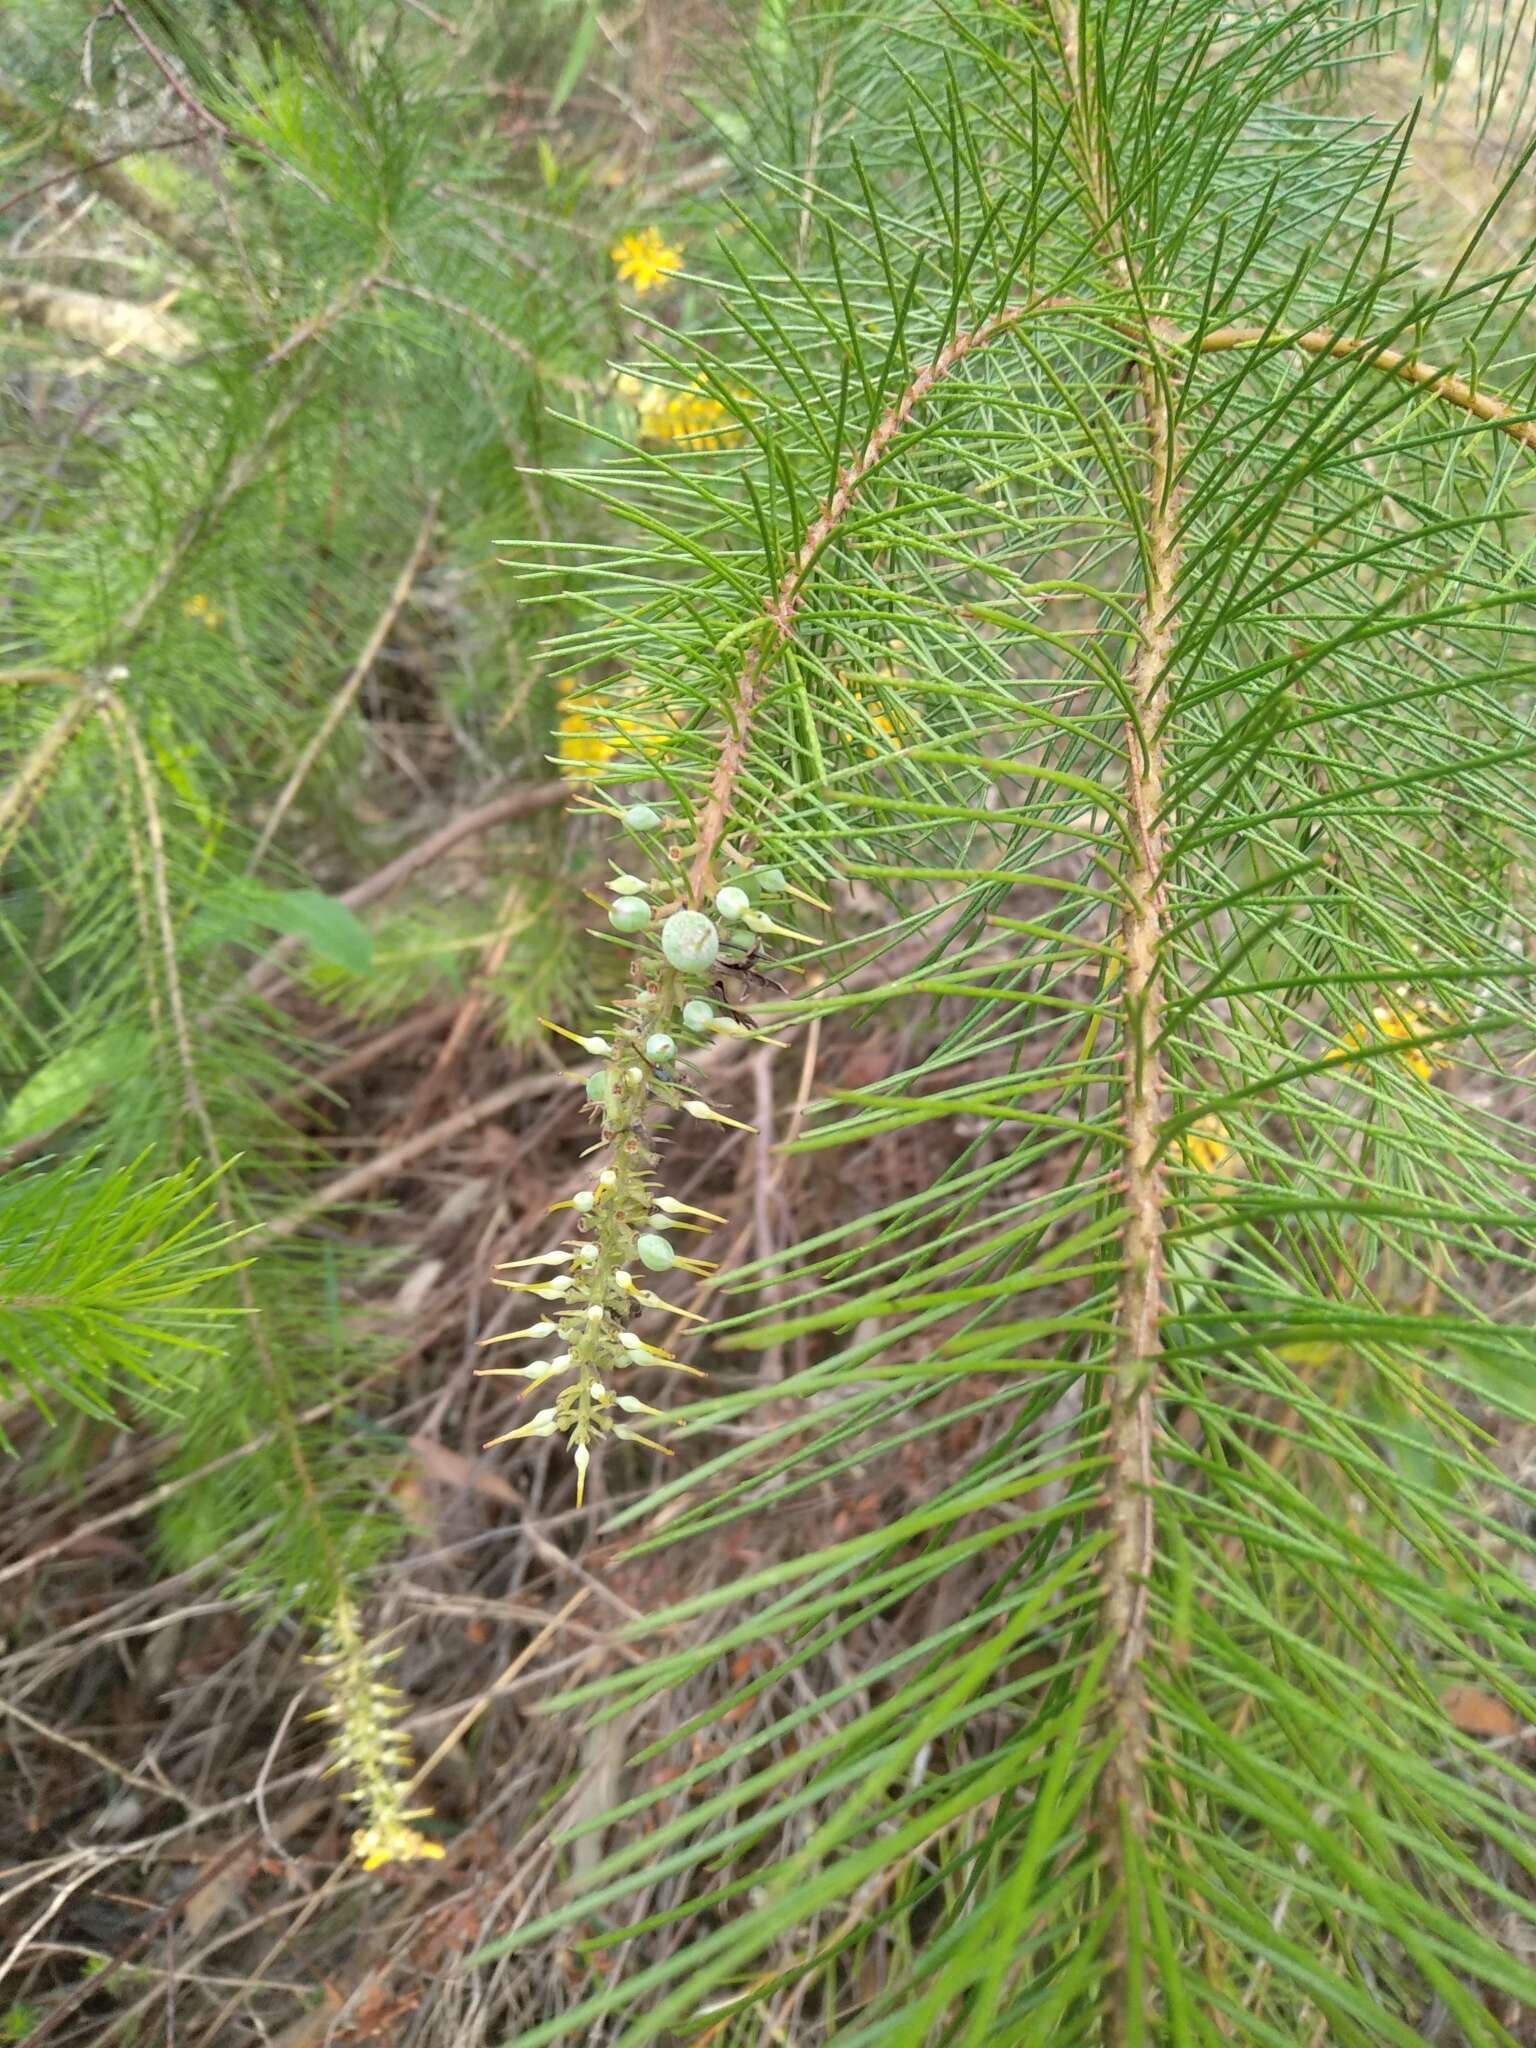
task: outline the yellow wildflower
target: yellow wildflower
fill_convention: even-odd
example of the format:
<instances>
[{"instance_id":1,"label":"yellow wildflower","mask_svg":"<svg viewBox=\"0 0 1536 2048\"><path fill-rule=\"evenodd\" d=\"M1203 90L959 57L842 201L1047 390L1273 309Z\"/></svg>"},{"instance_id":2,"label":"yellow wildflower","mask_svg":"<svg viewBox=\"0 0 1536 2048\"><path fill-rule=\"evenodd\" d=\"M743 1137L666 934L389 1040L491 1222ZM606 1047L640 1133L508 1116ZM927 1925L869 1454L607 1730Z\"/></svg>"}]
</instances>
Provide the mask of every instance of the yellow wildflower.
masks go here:
<instances>
[{"instance_id":1,"label":"yellow wildflower","mask_svg":"<svg viewBox=\"0 0 1536 2048\"><path fill-rule=\"evenodd\" d=\"M620 282L631 282L638 296L660 286L681 268L683 251L681 247L668 244L656 227L651 226L622 236L610 251Z\"/></svg>"},{"instance_id":2,"label":"yellow wildflower","mask_svg":"<svg viewBox=\"0 0 1536 2048\"><path fill-rule=\"evenodd\" d=\"M1329 1058L1348 1061L1354 1053L1385 1041L1406 1041L1421 1037L1433 1029L1435 1020L1429 1012L1406 1002L1376 1004L1371 1009L1371 1024L1359 1023L1348 1028ZM1426 1046L1409 1044L1396 1057L1421 1082L1429 1082L1436 1072L1449 1066L1450 1062Z\"/></svg>"},{"instance_id":3,"label":"yellow wildflower","mask_svg":"<svg viewBox=\"0 0 1536 2048\"><path fill-rule=\"evenodd\" d=\"M210 630L220 630L224 621L224 612L217 607L206 593L198 592L187 599L182 608L184 617L199 620Z\"/></svg>"}]
</instances>

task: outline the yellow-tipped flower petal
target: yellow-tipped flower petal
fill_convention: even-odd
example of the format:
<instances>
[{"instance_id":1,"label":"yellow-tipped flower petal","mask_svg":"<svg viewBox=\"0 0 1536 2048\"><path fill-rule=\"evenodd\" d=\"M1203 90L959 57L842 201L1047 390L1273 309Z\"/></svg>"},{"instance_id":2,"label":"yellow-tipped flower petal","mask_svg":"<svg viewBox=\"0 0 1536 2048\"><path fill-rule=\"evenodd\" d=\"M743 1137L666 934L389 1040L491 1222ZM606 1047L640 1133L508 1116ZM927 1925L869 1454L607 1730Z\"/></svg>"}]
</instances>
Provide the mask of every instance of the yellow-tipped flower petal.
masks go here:
<instances>
[{"instance_id":1,"label":"yellow-tipped flower petal","mask_svg":"<svg viewBox=\"0 0 1536 2048\"><path fill-rule=\"evenodd\" d=\"M481 1348L496 1344L526 1340L535 1340L552 1333L557 1326L551 1320L541 1320L522 1328L494 1335L478 1340Z\"/></svg>"},{"instance_id":2,"label":"yellow-tipped flower petal","mask_svg":"<svg viewBox=\"0 0 1536 2048\"><path fill-rule=\"evenodd\" d=\"M730 1117L716 1110L700 1100L685 1100L681 1105L683 1111L698 1120L708 1121L731 1127L755 1135L758 1127Z\"/></svg>"},{"instance_id":3,"label":"yellow-tipped flower petal","mask_svg":"<svg viewBox=\"0 0 1536 2048\"><path fill-rule=\"evenodd\" d=\"M671 1196L661 1195L653 1198L653 1207L670 1216L688 1215L702 1217L712 1223L724 1225L728 1219L702 1208L681 1201Z\"/></svg>"},{"instance_id":4,"label":"yellow-tipped flower petal","mask_svg":"<svg viewBox=\"0 0 1536 2048\"><path fill-rule=\"evenodd\" d=\"M649 1290L636 1288L632 1297L643 1305L684 1319L702 1322L708 1318L674 1305Z\"/></svg>"},{"instance_id":5,"label":"yellow-tipped flower petal","mask_svg":"<svg viewBox=\"0 0 1536 2048\"><path fill-rule=\"evenodd\" d=\"M614 1434L620 1438L641 1444L664 1455L675 1455L670 1447L626 1425L620 1424L614 1427Z\"/></svg>"}]
</instances>

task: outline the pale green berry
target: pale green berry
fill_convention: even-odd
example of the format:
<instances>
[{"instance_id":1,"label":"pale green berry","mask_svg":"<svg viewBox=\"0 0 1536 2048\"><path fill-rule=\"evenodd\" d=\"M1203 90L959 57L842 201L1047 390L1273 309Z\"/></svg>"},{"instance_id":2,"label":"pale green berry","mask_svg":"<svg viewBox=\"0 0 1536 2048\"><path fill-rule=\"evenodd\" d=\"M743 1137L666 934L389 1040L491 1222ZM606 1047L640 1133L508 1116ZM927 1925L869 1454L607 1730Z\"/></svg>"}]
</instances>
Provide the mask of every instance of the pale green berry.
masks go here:
<instances>
[{"instance_id":1,"label":"pale green berry","mask_svg":"<svg viewBox=\"0 0 1536 2048\"><path fill-rule=\"evenodd\" d=\"M649 925L651 918L651 908L640 898L633 896L621 896L611 905L608 913L610 925L615 929L626 934L634 934L643 930Z\"/></svg>"},{"instance_id":2,"label":"pale green berry","mask_svg":"<svg viewBox=\"0 0 1536 2048\"><path fill-rule=\"evenodd\" d=\"M590 1191L582 1190L571 1198L571 1205L573 1209L582 1214L589 1214L595 1208L595 1197Z\"/></svg>"},{"instance_id":3,"label":"pale green berry","mask_svg":"<svg viewBox=\"0 0 1536 2048\"><path fill-rule=\"evenodd\" d=\"M585 1085L588 1100L594 1103L599 1103L605 1100L607 1093L608 1078L606 1073L599 1072L589 1076Z\"/></svg>"},{"instance_id":4,"label":"pale green berry","mask_svg":"<svg viewBox=\"0 0 1536 2048\"><path fill-rule=\"evenodd\" d=\"M629 830L637 832L653 830L660 824L660 815L652 806L642 803L637 803L626 808L623 814L623 822Z\"/></svg>"},{"instance_id":5,"label":"pale green berry","mask_svg":"<svg viewBox=\"0 0 1536 2048\"><path fill-rule=\"evenodd\" d=\"M745 891L736 885L729 884L721 887L716 893L715 903L721 917L730 920L740 919L749 907L750 900Z\"/></svg>"},{"instance_id":6,"label":"pale green berry","mask_svg":"<svg viewBox=\"0 0 1536 2048\"><path fill-rule=\"evenodd\" d=\"M692 999L684 1004L682 1011L682 1021L687 1028L696 1032L705 1029L715 1014L712 1005L701 999Z\"/></svg>"},{"instance_id":7,"label":"pale green berry","mask_svg":"<svg viewBox=\"0 0 1536 2048\"><path fill-rule=\"evenodd\" d=\"M644 1051L647 1058L654 1063L663 1064L671 1060L677 1050L675 1040L667 1033L659 1031L648 1036L644 1043Z\"/></svg>"},{"instance_id":8,"label":"pale green berry","mask_svg":"<svg viewBox=\"0 0 1536 2048\"><path fill-rule=\"evenodd\" d=\"M677 1255L671 1244L658 1234L647 1232L640 1234L636 1241L636 1249L643 1264L651 1271L662 1272L675 1266Z\"/></svg>"},{"instance_id":9,"label":"pale green berry","mask_svg":"<svg viewBox=\"0 0 1536 2048\"><path fill-rule=\"evenodd\" d=\"M608 885L615 894L622 896L643 895L649 886L642 878L625 873L621 873L612 878Z\"/></svg>"},{"instance_id":10,"label":"pale green berry","mask_svg":"<svg viewBox=\"0 0 1536 2048\"><path fill-rule=\"evenodd\" d=\"M714 923L699 911L683 910L674 913L665 920L661 932L662 951L669 964L681 972L702 973L714 963L719 951L719 935Z\"/></svg>"}]
</instances>

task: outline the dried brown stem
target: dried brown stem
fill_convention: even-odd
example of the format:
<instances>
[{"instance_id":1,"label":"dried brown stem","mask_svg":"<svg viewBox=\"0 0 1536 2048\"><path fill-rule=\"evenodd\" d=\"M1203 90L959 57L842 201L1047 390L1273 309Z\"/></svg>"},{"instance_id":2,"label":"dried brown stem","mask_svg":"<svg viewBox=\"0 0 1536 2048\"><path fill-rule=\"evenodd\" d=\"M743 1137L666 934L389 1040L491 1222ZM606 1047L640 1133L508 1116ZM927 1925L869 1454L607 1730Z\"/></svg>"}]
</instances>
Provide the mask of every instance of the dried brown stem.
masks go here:
<instances>
[{"instance_id":1,"label":"dried brown stem","mask_svg":"<svg viewBox=\"0 0 1536 2048\"><path fill-rule=\"evenodd\" d=\"M556 1072L524 1075L380 1154L375 1158L325 1184L291 1210L244 1231L236 1247L243 1256L255 1246L290 1237L325 1211L355 1202L446 1143L520 1103L568 1090L570 1076ZM595 1069L584 1068L576 1070L580 1077Z\"/></svg>"}]
</instances>

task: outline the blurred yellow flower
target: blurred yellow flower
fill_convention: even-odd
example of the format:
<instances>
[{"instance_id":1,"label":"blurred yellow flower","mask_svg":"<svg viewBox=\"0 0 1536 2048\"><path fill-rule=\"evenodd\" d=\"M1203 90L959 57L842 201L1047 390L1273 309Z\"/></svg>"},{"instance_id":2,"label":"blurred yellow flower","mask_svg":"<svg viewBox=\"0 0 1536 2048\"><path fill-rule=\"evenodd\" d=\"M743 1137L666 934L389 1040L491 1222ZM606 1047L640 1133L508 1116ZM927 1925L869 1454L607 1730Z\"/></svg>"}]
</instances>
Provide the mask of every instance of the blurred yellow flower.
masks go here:
<instances>
[{"instance_id":1,"label":"blurred yellow flower","mask_svg":"<svg viewBox=\"0 0 1536 2048\"><path fill-rule=\"evenodd\" d=\"M1371 1024L1360 1023L1349 1027L1329 1058L1347 1062L1355 1053L1386 1041L1404 1041L1420 1037L1433 1030L1435 1020L1429 1012L1405 1002L1376 1004L1371 1008ZM1452 1064L1429 1047L1408 1044L1397 1056L1401 1064L1422 1082L1429 1082L1437 1072Z\"/></svg>"},{"instance_id":2,"label":"blurred yellow flower","mask_svg":"<svg viewBox=\"0 0 1536 2048\"><path fill-rule=\"evenodd\" d=\"M576 678L566 677L556 684L560 705L557 721L556 758L562 775L573 781L590 779L608 763L627 750L651 759L666 749L671 735L657 729L654 721L625 713L611 704L605 695L588 690L579 690ZM619 703L623 704L625 692L619 691Z\"/></svg>"},{"instance_id":3,"label":"blurred yellow flower","mask_svg":"<svg viewBox=\"0 0 1536 2048\"><path fill-rule=\"evenodd\" d=\"M717 449L739 445L744 437L742 429L723 402L697 387L677 392L655 384L645 384L631 375L622 375L616 382L616 392L635 406L640 441L656 443L686 443L690 448Z\"/></svg>"},{"instance_id":4,"label":"blurred yellow flower","mask_svg":"<svg viewBox=\"0 0 1536 2048\"><path fill-rule=\"evenodd\" d=\"M1209 1176L1215 1176L1235 1156L1229 1131L1221 1117L1212 1112L1199 1117L1171 1148L1172 1156L1179 1162Z\"/></svg>"},{"instance_id":5,"label":"blurred yellow flower","mask_svg":"<svg viewBox=\"0 0 1536 2048\"><path fill-rule=\"evenodd\" d=\"M631 282L637 295L642 295L660 286L681 267L683 252L681 247L668 244L657 228L651 226L622 236L610 252L620 282Z\"/></svg>"},{"instance_id":6,"label":"blurred yellow flower","mask_svg":"<svg viewBox=\"0 0 1536 2048\"><path fill-rule=\"evenodd\" d=\"M222 627L225 614L217 607L206 593L198 592L187 599L182 608L184 616L200 621L211 630L217 630Z\"/></svg>"},{"instance_id":7,"label":"blurred yellow flower","mask_svg":"<svg viewBox=\"0 0 1536 2048\"><path fill-rule=\"evenodd\" d=\"M589 697L577 697L575 679L567 677L557 683L557 692L561 700L557 721L556 754L560 770L568 779L579 780L589 776L613 758L617 748L605 731L600 710Z\"/></svg>"}]
</instances>

